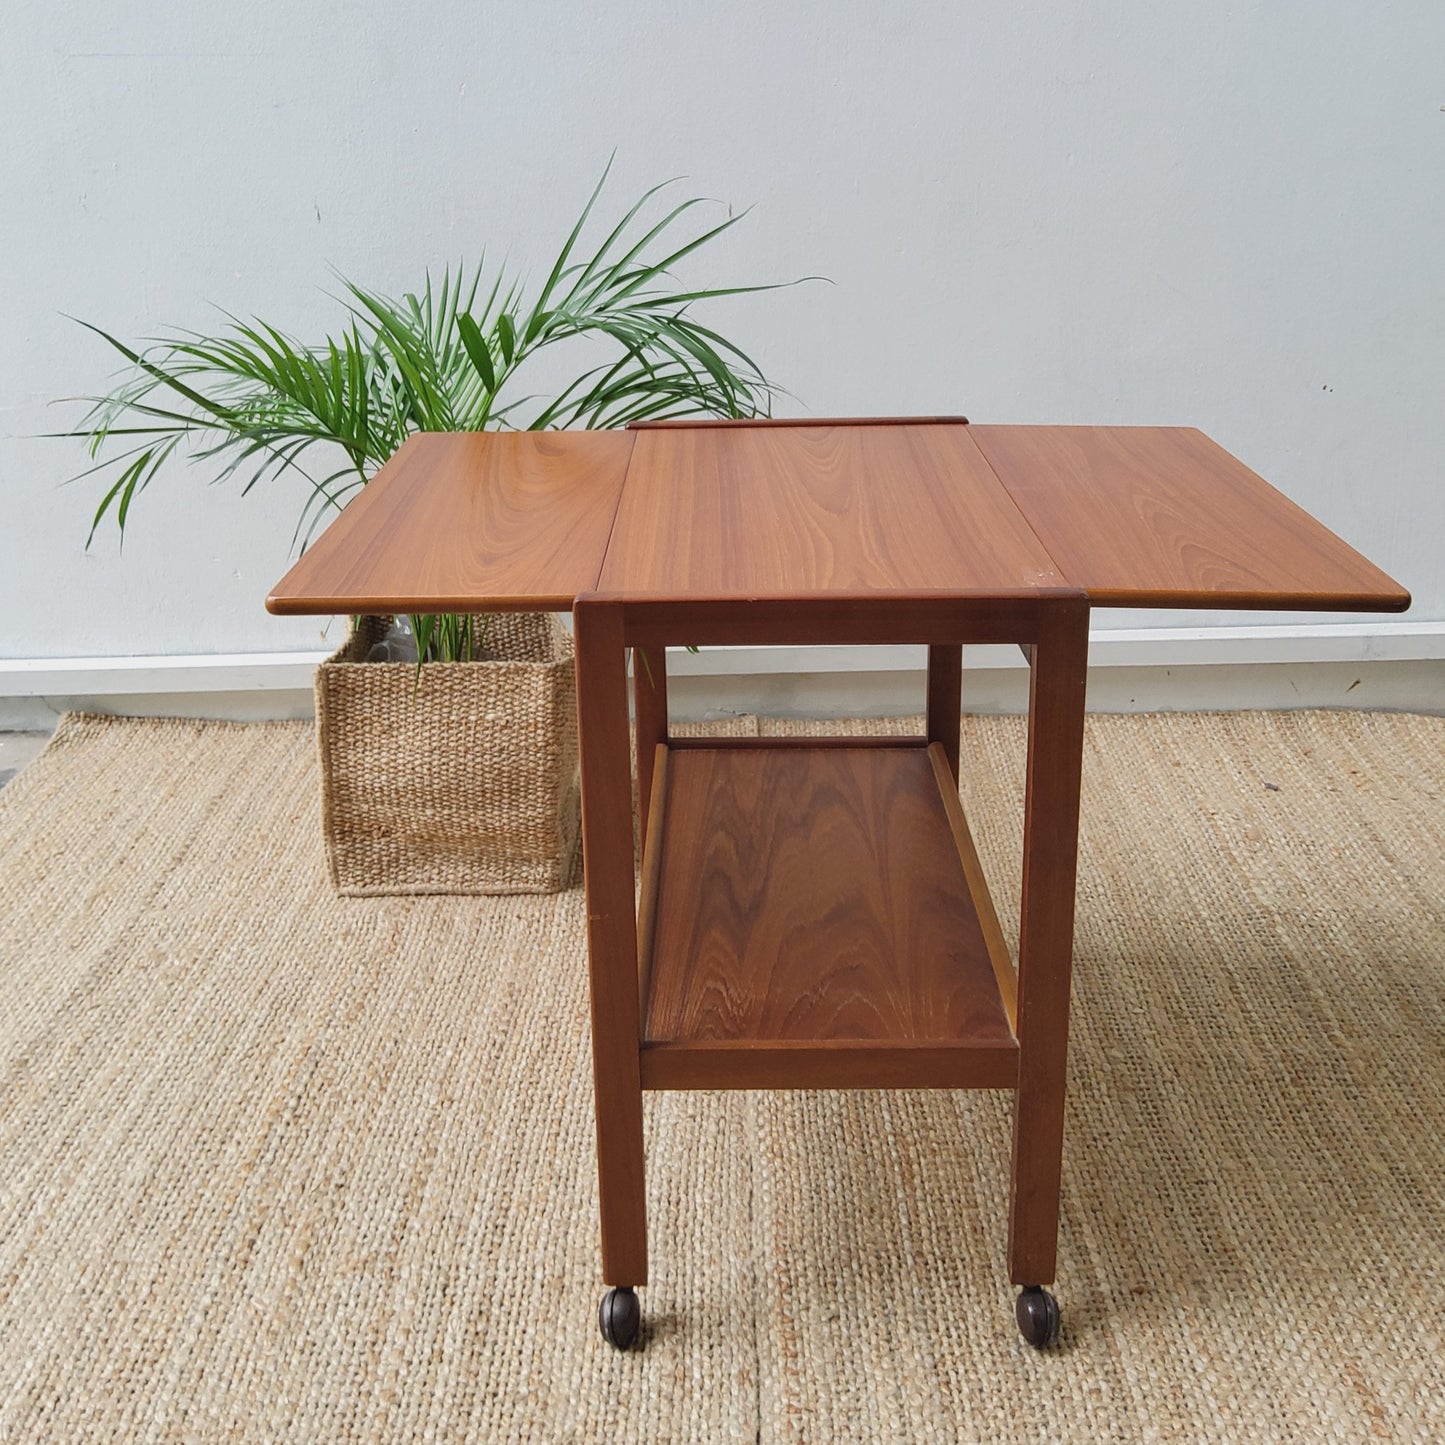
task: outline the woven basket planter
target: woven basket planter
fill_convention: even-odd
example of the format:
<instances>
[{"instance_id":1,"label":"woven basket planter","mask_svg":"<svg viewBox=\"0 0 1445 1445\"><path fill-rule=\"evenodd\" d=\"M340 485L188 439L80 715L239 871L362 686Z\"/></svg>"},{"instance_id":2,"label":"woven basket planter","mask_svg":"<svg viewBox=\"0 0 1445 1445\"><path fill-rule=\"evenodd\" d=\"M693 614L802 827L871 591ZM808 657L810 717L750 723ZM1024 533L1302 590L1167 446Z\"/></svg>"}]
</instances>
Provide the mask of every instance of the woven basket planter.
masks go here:
<instances>
[{"instance_id":1,"label":"woven basket planter","mask_svg":"<svg viewBox=\"0 0 1445 1445\"><path fill-rule=\"evenodd\" d=\"M491 616L485 635L487 660L469 663L428 663L419 671L409 663L364 661L390 619L364 618L344 647L318 669L315 686L325 846L333 882L342 896L539 893L561 890L574 881L579 835L578 757L572 637L550 613Z\"/></svg>"}]
</instances>

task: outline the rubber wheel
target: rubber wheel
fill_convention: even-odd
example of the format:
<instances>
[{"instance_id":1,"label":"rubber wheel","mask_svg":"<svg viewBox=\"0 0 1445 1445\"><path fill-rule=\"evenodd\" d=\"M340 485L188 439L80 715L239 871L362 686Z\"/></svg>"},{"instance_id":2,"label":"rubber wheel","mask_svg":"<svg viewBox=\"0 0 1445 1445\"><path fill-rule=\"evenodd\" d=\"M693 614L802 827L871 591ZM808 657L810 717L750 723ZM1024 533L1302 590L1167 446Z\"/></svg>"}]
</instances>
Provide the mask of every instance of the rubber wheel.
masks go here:
<instances>
[{"instance_id":1,"label":"rubber wheel","mask_svg":"<svg viewBox=\"0 0 1445 1445\"><path fill-rule=\"evenodd\" d=\"M1024 1288L1017 1297L1015 1311L1019 1331L1024 1340L1036 1349L1043 1349L1055 1343L1060 1330L1060 1309L1055 1296L1045 1288L1035 1286Z\"/></svg>"},{"instance_id":2,"label":"rubber wheel","mask_svg":"<svg viewBox=\"0 0 1445 1445\"><path fill-rule=\"evenodd\" d=\"M626 1350L635 1343L639 1335L641 1318L640 1304L634 1289L627 1287L613 1287L602 1296L599 1308L599 1328L604 1340L617 1350Z\"/></svg>"}]
</instances>

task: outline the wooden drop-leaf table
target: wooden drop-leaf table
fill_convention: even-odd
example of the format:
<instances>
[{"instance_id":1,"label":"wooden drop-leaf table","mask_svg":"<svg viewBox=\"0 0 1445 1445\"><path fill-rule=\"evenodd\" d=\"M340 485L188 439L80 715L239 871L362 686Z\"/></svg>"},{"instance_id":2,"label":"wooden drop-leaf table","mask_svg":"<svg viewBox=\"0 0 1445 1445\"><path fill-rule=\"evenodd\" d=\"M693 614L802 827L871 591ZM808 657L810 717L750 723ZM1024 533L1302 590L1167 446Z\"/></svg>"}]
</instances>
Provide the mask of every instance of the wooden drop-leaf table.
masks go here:
<instances>
[{"instance_id":1,"label":"wooden drop-leaf table","mask_svg":"<svg viewBox=\"0 0 1445 1445\"><path fill-rule=\"evenodd\" d=\"M431 434L411 438L282 580L266 602L274 613L366 614L571 609L575 624L603 1281L602 1334L624 1348L637 1337L647 1265L642 1094L645 1089L985 1087L1015 1092L1008 1259L1021 1333L1041 1347L1058 1333L1055 1274L1088 632L1090 607L1403 611L1406 591L1196 429L969 425L962 417L811 422L662 423L626 432ZM737 643L927 645L926 735L917 738L677 739L668 731L666 647ZM1017 963L1004 940L958 797L962 646L1016 642L1031 664L1021 912ZM629 649L642 843L638 905L627 669Z\"/></svg>"}]
</instances>

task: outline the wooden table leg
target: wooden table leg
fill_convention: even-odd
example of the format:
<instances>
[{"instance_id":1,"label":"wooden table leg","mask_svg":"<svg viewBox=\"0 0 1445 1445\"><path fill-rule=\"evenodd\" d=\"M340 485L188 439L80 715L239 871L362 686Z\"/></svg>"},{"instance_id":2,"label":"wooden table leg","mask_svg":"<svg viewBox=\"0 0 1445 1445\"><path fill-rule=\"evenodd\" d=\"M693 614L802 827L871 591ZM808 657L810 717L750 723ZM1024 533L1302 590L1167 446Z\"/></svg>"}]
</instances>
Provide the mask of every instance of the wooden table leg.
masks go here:
<instances>
[{"instance_id":1,"label":"wooden table leg","mask_svg":"<svg viewBox=\"0 0 1445 1445\"><path fill-rule=\"evenodd\" d=\"M637 944L634 885L626 667L622 608L580 599L574 608L594 1077L603 1275L606 1283L617 1287L603 1299L602 1327L610 1342L626 1346L637 1333L637 1307L631 1288L647 1283L647 1263ZM624 1294L623 1327L608 1328L608 1311Z\"/></svg>"},{"instance_id":2,"label":"wooden table leg","mask_svg":"<svg viewBox=\"0 0 1445 1445\"><path fill-rule=\"evenodd\" d=\"M928 741L941 743L955 779L959 777L962 646L955 645L932 645L928 646L926 732Z\"/></svg>"},{"instance_id":3,"label":"wooden table leg","mask_svg":"<svg viewBox=\"0 0 1445 1445\"><path fill-rule=\"evenodd\" d=\"M639 835L645 847L657 744L668 741L668 709L666 653L663 647L654 647L647 650L633 648L633 696L636 742L636 763L638 786Z\"/></svg>"},{"instance_id":4,"label":"wooden table leg","mask_svg":"<svg viewBox=\"0 0 1445 1445\"><path fill-rule=\"evenodd\" d=\"M1072 598L1049 606L1032 659L1025 814L1022 910L1019 955L1017 1021L1019 1068L1015 1108L1008 1264L1012 1281L1025 1287L1018 1304L1019 1327L1033 1345L1047 1344L1058 1331L1057 1303L1044 1287L1055 1278L1069 1014L1078 825L1087 660L1088 606Z\"/></svg>"}]
</instances>

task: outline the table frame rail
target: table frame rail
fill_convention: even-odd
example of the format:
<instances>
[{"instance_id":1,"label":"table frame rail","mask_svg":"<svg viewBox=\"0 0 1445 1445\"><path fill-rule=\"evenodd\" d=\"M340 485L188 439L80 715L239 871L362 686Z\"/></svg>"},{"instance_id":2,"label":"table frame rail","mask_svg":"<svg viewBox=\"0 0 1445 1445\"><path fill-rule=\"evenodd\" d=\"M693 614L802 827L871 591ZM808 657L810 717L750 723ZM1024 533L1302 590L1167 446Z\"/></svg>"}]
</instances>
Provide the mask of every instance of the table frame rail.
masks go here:
<instances>
[{"instance_id":1,"label":"table frame rail","mask_svg":"<svg viewBox=\"0 0 1445 1445\"><path fill-rule=\"evenodd\" d=\"M927 743L957 789L963 645L1007 642L1022 645L1031 666L1020 935L1016 979L999 978L1018 1043L1008 1250L1012 1281L1031 1288L1052 1282L1056 1267L1089 606L1077 589L1051 589L1002 594L817 595L793 598L685 600L583 594L574 607L583 785L583 812L603 1276L607 1284L625 1289L648 1282L642 1111L645 979L639 974L651 940L639 936L632 840L632 750L629 742L627 656L632 649L642 870L660 867L658 790L664 783L667 748L695 744L667 736L666 648L670 645L724 645L738 642L925 644L928 650ZM917 745L918 739L875 739L873 745ZM736 740L753 747L792 740ZM803 745L858 741L809 739Z\"/></svg>"}]
</instances>

